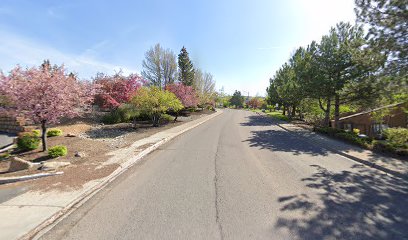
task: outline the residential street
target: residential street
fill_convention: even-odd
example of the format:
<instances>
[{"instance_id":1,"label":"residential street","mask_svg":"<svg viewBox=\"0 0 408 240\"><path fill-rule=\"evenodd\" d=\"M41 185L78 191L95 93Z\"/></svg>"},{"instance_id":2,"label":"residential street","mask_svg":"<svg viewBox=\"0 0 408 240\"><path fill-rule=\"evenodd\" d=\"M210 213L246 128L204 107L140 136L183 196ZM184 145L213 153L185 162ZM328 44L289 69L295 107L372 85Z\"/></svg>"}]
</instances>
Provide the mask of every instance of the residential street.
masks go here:
<instances>
[{"instance_id":1,"label":"residential street","mask_svg":"<svg viewBox=\"0 0 408 240\"><path fill-rule=\"evenodd\" d=\"M225 109L224 113L176 138L158 149L117 179L45 234L41 239L408 239L408 185L405 181L386 175L379 171L360 164L325 149L280 128L272 119L247 111Z\"/></svg>"}]
</instances>

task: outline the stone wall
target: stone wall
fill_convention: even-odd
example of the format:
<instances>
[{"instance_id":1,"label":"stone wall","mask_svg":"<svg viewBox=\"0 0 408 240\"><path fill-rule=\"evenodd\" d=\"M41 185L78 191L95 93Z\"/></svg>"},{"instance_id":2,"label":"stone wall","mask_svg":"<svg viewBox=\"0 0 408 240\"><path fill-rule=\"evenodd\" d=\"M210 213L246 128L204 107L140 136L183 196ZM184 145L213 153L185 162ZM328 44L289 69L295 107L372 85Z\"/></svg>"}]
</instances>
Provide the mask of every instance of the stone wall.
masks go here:
<instances>
[{"instance_id":1,"label":"stone wall","mask_svg":"<svg viewBox=\"0 0 408 240\"><path fill-rule=\"evenodd\" d=\"M15 117L4 115L0 115L0 132L14 133L16 134L25 131L25 127L26 123L25 119L21 117Z\"/></svg>"}]
</instances>

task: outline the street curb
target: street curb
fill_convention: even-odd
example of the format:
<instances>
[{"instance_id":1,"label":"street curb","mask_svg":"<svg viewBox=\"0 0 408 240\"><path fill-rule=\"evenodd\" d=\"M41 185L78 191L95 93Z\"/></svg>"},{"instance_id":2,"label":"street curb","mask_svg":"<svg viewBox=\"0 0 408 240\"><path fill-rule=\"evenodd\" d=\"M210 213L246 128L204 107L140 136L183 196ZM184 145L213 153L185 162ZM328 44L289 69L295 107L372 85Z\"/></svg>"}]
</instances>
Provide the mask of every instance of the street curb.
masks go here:
<instances>
[{"instance_id":1,"label":"street curb","mask_svg":"<svg viewBox=\"0 0 408 240\"><path fill-rule=\"evenodd\" d=\"M14 183L14 182L30 180L39 178L63 174L63 172L55 172L53 173L41 173L29 175L20 176L16 177L8 177L0 178L0 185L3 184Z\"/></svg>"},{"instance_id":2,"label":"street curb","mask_svg":"<svg viewBox=\"0 0 408 240\"><path fill-rule=\"evenodd\" d=\"M7 151L15 147L16 147L15 143L13 143L6 145L7 146L3 146L0 150L0 153L6 152Z\"/></svg>"},{"instance_id":3,"label":"street curb","mask_svg":"<svg viewBox=\"0 0 408 240\"><path fill-rule=\"evenodd\" d=\"M349 158L349 159L360 163L372 168L374 168L385 173L385 174L389 174L402 179L408 181L408 176L404 174L402 174L398 172L387 168L376 164L372 162L356 157L347 153L328 146L323 146L318 142L309 138L307 138L293 131L282 126L280 125L282 124L277 123L277 126L291 133L317 144L324 148L329 150L344 157ZM265 114L264 116L268 117L269 116ZM260 115L262 114L256 113Z\"/></svg>"},{"instance_id":4,"label":"street curb","mask_svg":"<svg viewBox=\"0 0 408 240\"><path fill-rule=\"evenodd\" d=\"M210 120L223 113L222 109L217 111L217 112L210 115L206 118L199 122L191 126L180 131L169 137L164 138L155 143L151 146L145 149L135 156L130 159L130 160L123 163L113 172L96 185L88 190L72 201L66 206L60 210L44 221L36 227L18 239L30 239L39 238L52 228L47 229L47 227L53 224L57 224L64 216L68 216L72 211L78 208L107 185L113 181L135 164L141 159L145 156L152 152L160 146L180 135Z\"/></svg>"}]
</instances>

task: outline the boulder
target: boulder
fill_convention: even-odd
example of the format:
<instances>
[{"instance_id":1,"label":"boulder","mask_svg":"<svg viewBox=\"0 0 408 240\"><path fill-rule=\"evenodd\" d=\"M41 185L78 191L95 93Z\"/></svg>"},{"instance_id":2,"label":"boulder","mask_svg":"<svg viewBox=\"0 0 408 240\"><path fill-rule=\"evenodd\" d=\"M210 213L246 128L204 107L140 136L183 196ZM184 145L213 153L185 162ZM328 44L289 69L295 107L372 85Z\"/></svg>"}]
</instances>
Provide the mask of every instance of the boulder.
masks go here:
<instances>
[{"instance_id":1,"label":"boulder","mask_svg":"<svg viewBox=\"0 0 408 240\"><path fill-rule=\"evenodd\" d=\"M75 155L73 156L81 158L86 156L87 155L83 152L75 152Z\"/></svg>"},{"instance_id":2,"label":"boulder","mask_svg":"<svg viewBox=\"0 0 408 240\"><path fill-rule=\"evenodd\" d=\"M68 162L60 162L54 161L56 162L49 161L51 162L43 162L42 164L42 168L40 169L44 170L48 170L46 171L52 170L56 170L63 167L70 165L70 163Z\"/></svg>"},{"instance_id":3,"label":"boulder","mask_svg":"<svg viewBox=\"0 0 408 240\"><path fill-rule=\"evenodd\" d=\"M41 164L39 163L33 163L29 161L16 157L11 158L11 159L9 167L8 172L12 172L24 170L38 170L41 166Z\"/></svg>"}]
</instances>

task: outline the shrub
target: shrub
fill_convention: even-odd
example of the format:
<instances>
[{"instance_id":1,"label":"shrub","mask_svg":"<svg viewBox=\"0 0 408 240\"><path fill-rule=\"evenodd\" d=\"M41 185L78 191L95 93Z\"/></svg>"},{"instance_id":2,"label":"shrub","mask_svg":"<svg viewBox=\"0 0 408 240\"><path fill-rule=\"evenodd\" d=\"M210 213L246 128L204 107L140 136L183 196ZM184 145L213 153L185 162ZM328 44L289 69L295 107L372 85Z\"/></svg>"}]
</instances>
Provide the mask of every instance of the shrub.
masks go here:
<instances>
[{"instance_id":1,"label":"shrub","mask_svg":"<svg viewBox=\"0 0 408 240\"><path fill-rule=\"evenodd\" d=\"M315 132L326 134L330 136L334 136L338 133L345 133L345 131L344 130L328 127L315 127Z\"/></svg>"},{"instance_id":2,"label":"shrub","mask_svg":"<svg viewBox=\"0 0 408 240\"><path fill-rule=\"evenodd\" d=\"M120 123L122 120L121 116L119 112L115 110L112 111L106 114L102 117L102 122L105 124L113 124Z\"/></svg>"},{"instance_id":3,"label":"shrub","mask_svg":"<svg viewBox=\"0 0 408 240\"><path fill-rule=\"evenodd\" d=\"M384 133L386 138L390 143L390 144L400 148L408 148L407 146L408 138L408 129L406 128L389 128L385 130L384 129Z\"/></svg>"},{"instance_id":4,"label":"shrub","mask_svg":"<svg viewBox=\"0 0 408 240\"><path fill-rule=\"evenodd\" d=\"M102 122L106 124L115 124L125 122L130 122L134 119L139 117L140 114L132 105L128 104L123 104L118 108L110 112L102 117Z\"/></svg>"},{"instance_id":5,"label":"shrub","mask_svg":"<svg viewBox=\"0 0 408 240\"><path fill-rule=\"evenodd\" d=\"M160 124L167 123L174 120L174 117L168 114L163 114L162 113L160 121L162 123Z\"/></svg>"},{"instance_id":6,"label":"shrub","mask_svg":"<svg viewBox=\"0 0 408 240\"><path fill-rule=\"evenodd\" d=\"M340 139L344 140L353 144L359 145L359 146L367 148L368 146L368 140L366 140L362 138L359 137L353 133L345 132L339 132L335 134L335 138L336 137Z\"/></svg>"},{"instance_id":7,"label":"shrub","mask_svg":"<svg viewBox=\"0 0 408 240\"><path fill-rule=\"evenodd\" d=\"M215 111L215 108L213 106L209 105L207 106L207 110L214 111Z\"/></svg>"},{"instance_id":8,"label":"shrub","mask_svg":"<svg viewBox=\"0 0 408 240\"><path fill-rule=\"evenodd\" d=\"M33 150L38 148L40 144L40 138L38 137L33 133L26 133L17 138L17 145L20 150L27 151Z\"/></svg>"},{"instance_id":9,"label":"shrub","mask_svg":"<svg viewBox=\"0 0 408 240\"><path fill-rule=\"evenodd\" d=\"M386 142L382 141L374 141L373 144L373 150L381 152L386 152L396 154L402 156L408 156L408 150L407 148L403 149L404 148L399 148L396 146Z\"/></svg>"},{"instance_id":10,"label":"shrub","mask_svg":"<svg viewBox=\"0 0 408 240\"><path fill-rule=\"evenodd\" d=\"M51 137L60 136L63 134L62 130L58 129L51 129L47 131L47 137Z\"/></svg>"},{"instance_id":11,"label":"shrub","mask_svg":"<svg viewBox=\"0 0 408 240\"><path fill-rule=\"evenodd\" d=\"M68 152L66 146L58 145L57 146L51 147L48 151L48 155L52 158L56 158L58 157L67 155Z\"/></svg>"},{"instance_id":12,"label":"shrub","mask_svg":"<svg viewBox=\"0 0 408 240\"><path fill-rule=\"evenodd\" d=\"M37 130L33 130L32 133L35 137L41 137L41 130L35 129Z\"/></svg>"},{"instance_id":13,"label":"shrub","mask_svg":"<svg viewBox=\"0 0 408 240\"><path fill-rule=\"evenodd\" d=\"M355 135L359 135L360 133L360 129L358 129L354 128L353 131L353 132Z\"/></svg>"}]
</instances>

